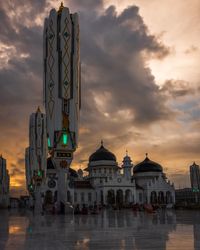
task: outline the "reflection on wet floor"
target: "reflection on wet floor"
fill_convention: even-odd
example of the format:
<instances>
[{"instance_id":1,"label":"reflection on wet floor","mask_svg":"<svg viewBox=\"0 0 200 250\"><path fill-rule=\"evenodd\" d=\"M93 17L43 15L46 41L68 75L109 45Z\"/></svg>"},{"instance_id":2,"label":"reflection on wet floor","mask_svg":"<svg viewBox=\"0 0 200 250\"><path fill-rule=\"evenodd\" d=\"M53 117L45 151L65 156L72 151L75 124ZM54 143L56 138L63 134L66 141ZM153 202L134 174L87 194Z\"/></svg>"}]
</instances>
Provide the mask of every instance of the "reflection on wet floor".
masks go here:
<instances>
[{"instance_id":1,"label":"reflection on wet floor","mask_svg":"<svg viewBox=\"0 0 200 250\"><path fill-rule=\"evenodd\" d=\"M112 211L103 211L97 215L78 215L74 216L70 215L42 216L34 216L28 212L20 213L11 211L11 212L0 210L0 249L31 249L68 249L94 250L105 249L121 250L136 249L138 250L149 249L169 250L174 249L200 250L200 211L160 211L155 214L147 214L143 212L134 213L132 210Z\"/></svg>"}]
</instances>

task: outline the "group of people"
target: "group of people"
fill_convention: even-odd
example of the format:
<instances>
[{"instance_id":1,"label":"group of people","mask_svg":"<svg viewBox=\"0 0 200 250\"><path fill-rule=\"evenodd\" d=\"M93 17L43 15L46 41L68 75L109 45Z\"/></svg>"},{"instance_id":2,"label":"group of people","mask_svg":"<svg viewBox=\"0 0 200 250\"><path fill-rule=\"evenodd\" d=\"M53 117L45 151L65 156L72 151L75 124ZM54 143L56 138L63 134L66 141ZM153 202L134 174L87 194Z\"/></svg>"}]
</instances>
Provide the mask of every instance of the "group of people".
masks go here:
<instances>
[{"instance_id":1,"label":"group of people","mask_svg":"<svg viewBox=\"0 0 200 250\"><path fill-rule=\"evenodd\" d=\"M100 212L98 211L102 209L101 208L99 205L98 207L96 203L93 204L95 205L86 206L84 203L81 207L78 203L75 207L74 210L74 214L81 214L85 215L90 214L97 214Z\"/></svg>"},{"instance_id":2,"label":"group of people","mask_svg":"<svg viewBox=\"0 0 200 250\"><path fill-rule=\"evenodd\" d=\"M106 206L97 205L96 201L93 205L81 204L77 204L74 206L73 207L71 203L62 204L62 205L58 210L58 205L56 201L55 203L47 204L43 204L42 209L42 214L53 214L64 213L68 214L70 213L86 215L91 214L99 214L100 210L101 210ZM129 208L132 208L133 211L145 211L150 213L154 213L156 210L160 208L160 206L159 205L145 204L141 204L135 203L137 204L130 204ZM112 205L108 206L108 208L115 210L119 210L123 208L122 206ZM32 208L32 209L34 213L34 205Z\"/></svg>"},{"instance_id":3,"label":"group of people","mask_svg":"<svg viewBox=\"0 0 200 250\"><path fill-rule=\"evenodd\" d=\"M141 204L135 203L137 204L134 204L132 208L133 208L133 211L145 211L151 213L153 213L158 209L162 207L156 204Z\"/></svg>"}]
</instances>

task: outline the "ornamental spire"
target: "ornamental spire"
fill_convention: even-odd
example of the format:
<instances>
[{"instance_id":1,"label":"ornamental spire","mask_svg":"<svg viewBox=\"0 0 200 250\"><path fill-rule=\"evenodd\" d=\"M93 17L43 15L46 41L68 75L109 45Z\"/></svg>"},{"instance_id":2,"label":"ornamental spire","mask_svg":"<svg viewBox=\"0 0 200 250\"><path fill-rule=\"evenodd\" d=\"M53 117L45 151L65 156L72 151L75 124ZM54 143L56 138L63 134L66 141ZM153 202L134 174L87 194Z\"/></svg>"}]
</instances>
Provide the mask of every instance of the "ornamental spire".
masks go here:
<instances>
[{"instance_id":1,"label":"ornamental spire","mask_svg":"<svg viewBox=\"0 0 200 250\"><path fill-rule=\"evenodd\" d=\"M148 155L148 153L145 154L146 156L145 160L149 160Z\"/></svg>"},{"instance_id":2,"label":"ornamental spire","mask_svg":"<svg viewBox=\"0 0 200 250\"><path fill-rule=\"evenodd\" d=\"M101 140L101 146L103 146L103 140Z\"/></svg>"},{"instance_id":3,"label":"ornamental spire","mask_svg":"<svg viewBox=\"0 0 200 250\"><path fill-rule=\"evenodd\" d=\"M41 113L40 106L38 106L37 111L37 113Z\"/></svg>"},{"instance_id":4,"label":"ornamental spire","mask_svg":"<svg viewBox=\"0 0 200 250\"><path fill-rule=\"evenodd\" d=\"M63 8L64 8L63 2L62 1L58 11L59 15L61 13Z\"/></svg>"}]
</instances>

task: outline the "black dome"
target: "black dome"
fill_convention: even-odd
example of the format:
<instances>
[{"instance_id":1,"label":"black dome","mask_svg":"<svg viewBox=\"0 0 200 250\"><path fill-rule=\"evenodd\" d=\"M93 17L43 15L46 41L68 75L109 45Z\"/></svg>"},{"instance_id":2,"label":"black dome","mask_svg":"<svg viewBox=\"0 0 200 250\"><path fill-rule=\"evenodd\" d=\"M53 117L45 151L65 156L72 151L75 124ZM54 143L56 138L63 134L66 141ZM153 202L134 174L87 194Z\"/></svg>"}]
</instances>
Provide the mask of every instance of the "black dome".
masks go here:
<instances>
[{"instance_id":1,"label":"black dome","mask_svg":"<svg viewBox=\"0 0 200 250\"><path fill-rule=\"evenodd\" d=\"M135 173L150 172L162 172L163 170L161 165L153 161L152 161L147 157L146 156L145 160L138 164L134 167L133 171L134 175Z\"/></svg>"},{"instance_id":2,"label":"black dome","mask_svg":"<svg viewBox=\"0 0 200 250\"><path fill-rule=\"evenodd\" d=\"M78 174L77 173L74 169L70 168L69 167L69 171L70 177L78 178Z\"/></svg>"},{"instance_id":3,"label":"black dome","mask_svg":"<svg viewBox=\"0 0 200 250\"><path fill-rule=\"evenodd\" d=\"M99 161L103 160L116 161L116 159L115 155L108 150L107 150L102 144L101 147L89 157L89 162L94 161Z\"/></svg>"}]
</instances>

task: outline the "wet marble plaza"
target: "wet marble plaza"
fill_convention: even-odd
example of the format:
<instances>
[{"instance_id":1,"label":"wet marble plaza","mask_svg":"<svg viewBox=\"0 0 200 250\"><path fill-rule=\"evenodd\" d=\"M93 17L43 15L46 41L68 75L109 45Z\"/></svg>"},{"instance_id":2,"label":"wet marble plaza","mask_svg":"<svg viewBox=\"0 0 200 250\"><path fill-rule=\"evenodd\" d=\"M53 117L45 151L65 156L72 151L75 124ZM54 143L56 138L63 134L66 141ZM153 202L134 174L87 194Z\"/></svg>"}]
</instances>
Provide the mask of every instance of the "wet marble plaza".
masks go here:
<instances>
[{"instance_id":1,"label":"wet marble plaza","mask_svg":"<svg viewBox=\"0 0 200 250\"><path fill-rule=\"evenodd\" d=\"M28 212L6 211L0 209L0 250L8 249L19 250L23 249L34 250L46 249L85 250L110 250L123 250L134 249L141 250L145 249L174 250L180 249L181 250L200 250L200 211L160 211L155 214L149 214L142 212L135 213L131 210L111 211L103 211L97 215L55 215L35 216Z\"/></svg>"}]
</instances>

